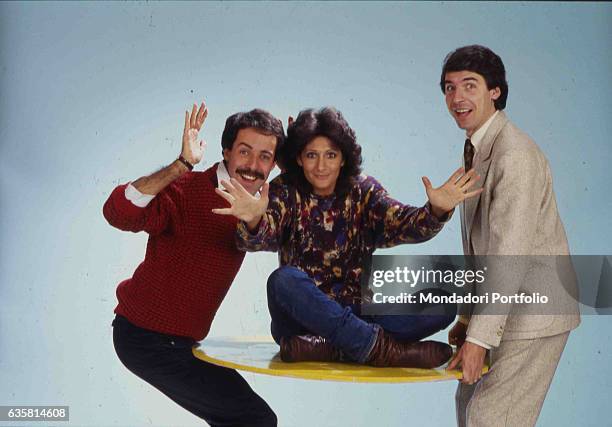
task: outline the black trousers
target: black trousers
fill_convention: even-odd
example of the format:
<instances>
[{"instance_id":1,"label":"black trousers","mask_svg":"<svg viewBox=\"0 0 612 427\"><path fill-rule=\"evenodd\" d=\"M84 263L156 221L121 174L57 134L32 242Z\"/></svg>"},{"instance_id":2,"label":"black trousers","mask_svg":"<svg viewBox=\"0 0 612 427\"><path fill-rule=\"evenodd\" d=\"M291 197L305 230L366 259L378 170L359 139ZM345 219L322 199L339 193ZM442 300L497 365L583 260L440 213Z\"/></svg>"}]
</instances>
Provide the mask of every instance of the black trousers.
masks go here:
<instances>
[{"instance_id":1,"label":"black trousers","mask_svg":"<svg viewBox=\"0 0 612 427\"><path fill-rule=\"evenodd\" d=\"M113 339L116 352L122 363L133 373L159 390L179 405L207 422L213 427L230 426L276 427L277 423L276 415L261 397L256 394L242 377L234 370L210 364L194 357L191 350L196 341L189 338L162 334L135 326L122 316L117 315L113 322Z\"/></svg>"}]
</instances>

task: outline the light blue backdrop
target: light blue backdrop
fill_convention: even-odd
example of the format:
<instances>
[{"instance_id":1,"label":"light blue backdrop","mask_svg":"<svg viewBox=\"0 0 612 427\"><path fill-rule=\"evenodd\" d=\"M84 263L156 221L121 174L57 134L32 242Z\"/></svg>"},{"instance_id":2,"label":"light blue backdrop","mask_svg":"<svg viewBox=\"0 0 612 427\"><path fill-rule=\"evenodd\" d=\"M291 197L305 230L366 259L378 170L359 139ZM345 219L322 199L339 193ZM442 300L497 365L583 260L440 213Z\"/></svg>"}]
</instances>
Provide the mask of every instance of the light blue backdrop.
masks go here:
<instances>
[{"instance_id":1,"label":"light blue backdrop","mask_svg":"<svg viewBox=\"0 0 612 427\"><path fill-rule=\"evenodd\" d=\"M463 136L447 113L437 82L444 55L455 47L476 42L489 46L505 60L510 88L507 112L514 122L530 134L550 158L558 202L574 254L612 254L611 136L612 4L467 3L110 3L0 3L0 298L0 404L48 404L71 405L71 426L199 426L201 422L128 372L113 354L110 325L117 283L130 275L143 256L146 236L119 232L107 225L101 214L102 204L115 185L151 172L178 156L184 108L204 98L211 109L204 134L209 144L203 168L220 159L220 134L228 114L260 106L285 119L303 108L333 105L345 113L363 146L366 172L377 177L398 200L420 204L426 200L420 177L427 174L437 185L460 163ZM454 423L453 395L456 383L376 385L303 381L246 374L248 380L276 411L283 426L448 426ZM540 418L540 426L596 426L609 424L611 317L589 317L572 335ZM214 323L211 336L267 334L269 320L264 297L265 277L276 266L275 254L249 254ZM437 238L426 244L396 248L391 253L461 253L458 214Z\"/></svg>"}]
</instances>

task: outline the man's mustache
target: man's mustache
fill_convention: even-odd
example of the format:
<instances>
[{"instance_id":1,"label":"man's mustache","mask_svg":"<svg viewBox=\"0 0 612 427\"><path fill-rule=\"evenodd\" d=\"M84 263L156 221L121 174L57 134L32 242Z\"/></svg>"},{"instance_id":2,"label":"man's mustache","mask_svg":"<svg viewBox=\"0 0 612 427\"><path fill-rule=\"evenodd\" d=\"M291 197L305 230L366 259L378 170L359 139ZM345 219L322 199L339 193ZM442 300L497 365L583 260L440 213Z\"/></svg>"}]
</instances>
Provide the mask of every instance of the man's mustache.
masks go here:
<instances>
[{"instance_id":1,"label":"man's mustache","mask_svg":"<svg viewBox=\"0 0 612 427\"><path fill-rule=\"evenodd\" d=\"M265 177L263 173L259 171L248 169L250 168L239 168L237 169L236 170L236 174L247 175L249 175L257 178L265 181Z\"/></svg>"}]
</instances>

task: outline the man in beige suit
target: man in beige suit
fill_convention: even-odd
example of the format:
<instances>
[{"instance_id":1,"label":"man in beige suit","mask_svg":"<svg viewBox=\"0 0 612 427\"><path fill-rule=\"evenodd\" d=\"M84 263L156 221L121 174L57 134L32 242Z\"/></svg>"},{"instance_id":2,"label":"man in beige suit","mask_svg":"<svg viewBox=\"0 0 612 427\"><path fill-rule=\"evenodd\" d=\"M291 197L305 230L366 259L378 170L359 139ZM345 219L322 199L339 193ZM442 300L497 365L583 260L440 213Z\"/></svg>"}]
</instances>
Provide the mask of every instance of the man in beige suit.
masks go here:
<instances>
[{"instance_id":1,"label":"man in beige suit","mask_svg":"<svg viewBox=\"0 0 612 427\"><path fill-rule=\"evenodd\" d=\"M501 285L506 294L545 292L556 289L563 289L565 277L573 269L562 270L551 255L568 255L569 251L566 235L558 213L552 186L551 172L545 156L529 137L510 122L504 112L508 91L504 66L500 57L485 46L466 46L451 52L444 61L440 84L450 113L460 128L466 131L467 138L464 149L464 165L466 170L474 168L482 181L483 191L479 196L465 201L461 211L462 236L465 255L529 255L534 257L513 257L517 262L510 274L502 275ZM460 348L448 368L462 367L463 377L456 394L457 421L459 426L531 426L535 424L570 331L578 326L579 318L576 301L571 299L561 311L546 315L523 315L524 306L511 305L505 314L477 314L461 317L449 334L449 342ZM489 372L481 376L486 351L490 349L491 365Z\"/></svg>"}]
</instances>

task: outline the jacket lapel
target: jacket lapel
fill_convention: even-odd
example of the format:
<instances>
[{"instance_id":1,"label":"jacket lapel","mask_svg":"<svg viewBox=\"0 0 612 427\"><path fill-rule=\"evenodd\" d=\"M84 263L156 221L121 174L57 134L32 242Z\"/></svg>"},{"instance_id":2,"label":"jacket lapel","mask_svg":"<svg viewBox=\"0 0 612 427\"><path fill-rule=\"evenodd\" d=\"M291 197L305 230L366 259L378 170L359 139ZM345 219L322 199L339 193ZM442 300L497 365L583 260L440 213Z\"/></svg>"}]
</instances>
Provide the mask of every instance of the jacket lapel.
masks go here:
<instances>
[{"instance_id":1,"label":"jacket lapel","mask_svg":"<svg viewBox=\"0 0 612 427\"><path fill-rule=\"evenodd\" d=\"M478 174L481 178L478 182L477 188L481 188L487 177L491 161L491 155L493 146L502 128L504 127L508 120L504 112L500 110L491 124L482 140L478 150L475 154L474 159L473 166ZM465 229L466 234L464 237L464 251L471 254L473 252L471 242L471 232L476 212L479 205L482 193L477 196L464 201ZM469 248L469 251L465 250Z\"/></svg>"}]
</instances>

